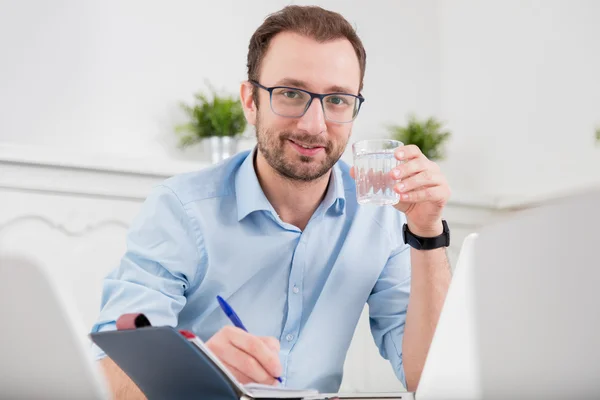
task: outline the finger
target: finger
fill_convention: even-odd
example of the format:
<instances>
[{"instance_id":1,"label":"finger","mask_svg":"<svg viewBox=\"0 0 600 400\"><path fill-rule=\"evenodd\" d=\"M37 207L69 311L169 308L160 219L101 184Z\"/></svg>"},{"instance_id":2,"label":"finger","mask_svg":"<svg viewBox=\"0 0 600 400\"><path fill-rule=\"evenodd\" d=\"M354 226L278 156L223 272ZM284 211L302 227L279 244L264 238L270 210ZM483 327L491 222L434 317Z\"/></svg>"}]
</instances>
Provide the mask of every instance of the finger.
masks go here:
<instances>
[{"instance_id":1,"label":"finger","mask_svg":"<svg viewBox=\"0 0 600 400\"><path fill-rule=\"evenodd\" d=\"M442 185L445 181L445 180L442 174L432 172L431 170L426 170L409 177L396 184L394 187L395 191L400 194L409 192L419 188L428 187L432 187Z\"/></svg>"},{"instance_id":2,"label":"finger","mask_svg":"<svg viewBox=\"0 0 600 400\"><path fill-rule=\"evenodd\" d=\"M229 335L229 339L234 346L249 355L259 363L261 367L269 373L272 377L276 377L280 375L282 371L278 353L272 350L261 340L257 337L246 332L240 329L234 328Z\"/></svg>"},{"instance_id":3,"label":"finger","mask_svg":"<svg viewBox=\"0 0 600 400\"><path fill-rule=\"evenodd\" d=\"M235 368L242 374L248 378L249 382L251 382L269 385L273 385L277 382L274 376L262 368L258 362L252 357L240 350L233 348L239 353L234 355L236 361Z\"/></svg>"},{"instance_id":4,"label":"finger","mask_svg":"<svg viewBox=\"0 0 600 400\"><path fill-rule=\"evenodd\" d=\"M276 338L272 337L259 337L259 339L265 343L271 350L277 353L279 353L280 349L280 343Z\"/></svg>"},{"instance_id":5,"label":"finger","mask_svg":"<svg viewBox=\"0 0 600 400\"><path fill-rule=\"evenodd\" d=\"M230 371L241 384L256 383L248 376L235 367L223 361L222 360L223 365Z\"/></svg>"},{"instance_id":6,"label":"finger","mask_svg":"<svg viewBox=\"0 0 600 400\"><path fill-rule=\"evenodd\" d=\"M400 201L403 202L413 203L432 202L443 202L447 200L446 191L443 186L436 186L432 187L423 188L400 194Z\"/></svg>"},{"instance_id":7,"label":"finger","mask_svg":"<svg viewBox=\"0 0 600 400\"><path fill-rule=\"evenodd\" d=\"M409 161L403 164L399 165L394 168L390 172L395 179L400 179L402 180L419 173L425 170L429 167L430 163L428 159L422 158L418 158Z\"/></svg>"},{"instance_id":8,"label":"finger","mask_svg":"<svg viewBox=\"0 0 600 400\"><path fill-rule=\"evenodd\" d=\"M400 161L405 161L409 160L423 156L422 152L418 146L410 144L411 145L407 145L401 146L396 149L394 153L395 157Z\"/></svg>"},{"instance_id":9,"label":"finger","mask_svg":"<svg viewBox=\"0 0 600 400\"><path fill-rule=\"evenodd\" d=\"M350 174L353 179L356 179L355 174L355 170L353 165L350 170Z\"/></svg>"},{"instance_id":10,"label":"finger","mask_svg":"<svg viewBox=\"0 0 600 400\"><path fill-rule=\"evenodd\" d=\"M233 345L231 342L224 342L216 351L215 353L223 363L231 366L250 380L251 382L267 384L271 384L275 381L275 377L262 366L258 360L246 352Z\"/></svg>"}]
</instances>

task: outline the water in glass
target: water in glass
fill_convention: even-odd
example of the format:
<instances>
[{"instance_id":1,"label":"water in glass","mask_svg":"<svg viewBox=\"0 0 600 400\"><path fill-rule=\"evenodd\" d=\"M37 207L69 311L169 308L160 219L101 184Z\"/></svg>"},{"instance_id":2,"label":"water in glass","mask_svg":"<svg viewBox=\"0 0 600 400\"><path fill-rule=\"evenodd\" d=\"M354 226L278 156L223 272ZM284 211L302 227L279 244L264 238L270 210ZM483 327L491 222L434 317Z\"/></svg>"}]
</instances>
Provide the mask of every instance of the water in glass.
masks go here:
<instances>
[{"instance_id":1,"label":"water in glass","mask_svg":"<svg viewBox=\"0 0 600 400\"><path fill-rule=\"evenodd\" d=\"M400 163L395 157L393 149L364 153L356 155L354 161L354 165L356 174L357 196L358 204L389 205L396 204L399 200L399 194L393 190L396 180L390 175L390 171Z\"/></svg>"}]
</instances>

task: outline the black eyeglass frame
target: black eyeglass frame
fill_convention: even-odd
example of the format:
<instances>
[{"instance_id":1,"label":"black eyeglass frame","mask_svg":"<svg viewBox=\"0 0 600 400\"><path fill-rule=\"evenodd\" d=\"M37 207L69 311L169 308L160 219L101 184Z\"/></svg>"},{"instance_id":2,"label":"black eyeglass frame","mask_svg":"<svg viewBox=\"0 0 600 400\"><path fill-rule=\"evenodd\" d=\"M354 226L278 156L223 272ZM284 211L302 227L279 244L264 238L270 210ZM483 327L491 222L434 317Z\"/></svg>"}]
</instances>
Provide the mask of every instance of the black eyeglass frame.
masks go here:
<instances>
[{"instance_id":1,"label":"black eyeglass frame","mask_svg":"<svg viewBox=\"0 0 600 400\"><path fill-rule=\"evenodd\" d=\"M315 98L319 99L323 110L323 114L327 120L337 123L350 123L354 121L358 115L365 98L361 94L357 95L348 93L338 92L323 94L311 92L300 88L285 86L279 86L267 87L254 80L249 80L253 85L269 92L271 110L277 115L288 118L300 118L305 115L306 112L310 107ZM296 116L281 115L274 110L272 103L273 91L276 89L288 89L302 92L307 94L311 97L302 113L300 115ZM350 121L337 121L327 118L327 113L325 110L323 101L325 97L334 96L337 95L352 96L359 101L358 107L353 117Z\"/></svg>"}]
</instances>

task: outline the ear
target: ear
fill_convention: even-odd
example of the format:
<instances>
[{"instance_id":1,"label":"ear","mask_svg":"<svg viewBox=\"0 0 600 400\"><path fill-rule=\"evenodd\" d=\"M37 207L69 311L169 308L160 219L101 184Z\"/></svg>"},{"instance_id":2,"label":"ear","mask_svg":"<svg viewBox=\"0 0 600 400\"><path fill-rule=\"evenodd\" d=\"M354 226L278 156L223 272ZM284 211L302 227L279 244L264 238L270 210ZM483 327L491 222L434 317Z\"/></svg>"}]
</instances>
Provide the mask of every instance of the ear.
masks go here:
<instances>
[{"instance_id":1,"label":"ear","mask_svg":"<svg viewBox=\"0 0 600 400\"><path fill-rule=\"evenodd\" d=\"M254 86L250 82L246 81L241 84L240 91L240 97L245 116L249 124L255 126L256 122L257 109L253 99L253 92Z\"/></svg>"}]
</instances>

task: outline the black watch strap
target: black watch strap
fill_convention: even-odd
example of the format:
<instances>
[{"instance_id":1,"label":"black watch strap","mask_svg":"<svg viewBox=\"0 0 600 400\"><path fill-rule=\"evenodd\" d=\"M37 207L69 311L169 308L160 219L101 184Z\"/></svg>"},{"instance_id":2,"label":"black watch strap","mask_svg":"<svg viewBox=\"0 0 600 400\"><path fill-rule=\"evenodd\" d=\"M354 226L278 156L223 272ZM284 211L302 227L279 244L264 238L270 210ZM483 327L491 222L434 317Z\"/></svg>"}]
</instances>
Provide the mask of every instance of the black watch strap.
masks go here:
<instances>
[{"instance_id":1,"label":"black watch strap","mask_svg":"<svg viewBox=\"0 0 600 400\"><path fill-rule=\"evenodd\" d=\"M446 221L442 219L443 230L442 234L438 236L434 237L423 237L413 234L409 229L407 224L405 223L403 227L403 239L405 243L418 250L430 250L439 248L444 247L448 247L450 244L450 233L448 225Z\"/></svg>"}]
</instances>

